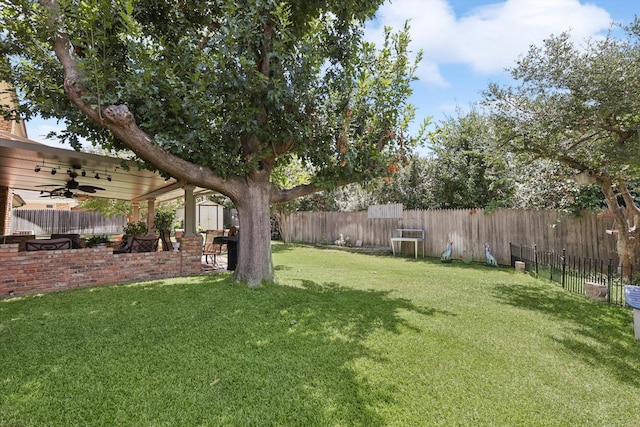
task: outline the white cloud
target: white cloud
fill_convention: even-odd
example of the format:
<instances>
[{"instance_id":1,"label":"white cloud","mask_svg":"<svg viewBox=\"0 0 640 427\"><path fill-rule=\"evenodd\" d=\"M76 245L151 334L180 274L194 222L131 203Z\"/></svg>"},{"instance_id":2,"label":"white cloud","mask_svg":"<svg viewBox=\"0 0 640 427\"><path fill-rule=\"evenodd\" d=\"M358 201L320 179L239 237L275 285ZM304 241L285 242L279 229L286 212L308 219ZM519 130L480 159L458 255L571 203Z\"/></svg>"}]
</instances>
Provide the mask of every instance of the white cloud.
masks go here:
<instances>
[{"instance_id":1,"label":"white cloud","mask_svg":"<svg viewBox=\"0 0 640 427\"><path fill-rule=\"evenodd\" d=\"M41 119L35 119L26 123L27 131L29 139L39 142L46 145L55 146L62 146L57 140L53 139L47 139L46 137L48 133L61 130L61 126L59 125L53 120L46 121Z\"/></svg>"},{"instance_id":2,"label":"white cloud","mask_svg":"<svg viewBox=\"0 0 640 427\"><path fill-rule=\"evenodd\" d=\"M386 3L379 9L376 22L367 28L367 38L380 43L383 26L390 26L396 29L402 28L406 20L410 20L412 43L412 50L424 49L424 58L419 68L420 80L435 86L446 87L447 83L440 70L440 66L446 64L466 64L474 73L487 74L498 72L513 65L518 57L526 52L531 45L539 45L548 36L570 30L574 37L579 40L595 35L610 27L612 19L607 11L594 5L581 3L577 0L509 0L484 5L471 10L463 16L456 16L453 9L446 0L396 0Z\"/></svg>"}]
</instances>

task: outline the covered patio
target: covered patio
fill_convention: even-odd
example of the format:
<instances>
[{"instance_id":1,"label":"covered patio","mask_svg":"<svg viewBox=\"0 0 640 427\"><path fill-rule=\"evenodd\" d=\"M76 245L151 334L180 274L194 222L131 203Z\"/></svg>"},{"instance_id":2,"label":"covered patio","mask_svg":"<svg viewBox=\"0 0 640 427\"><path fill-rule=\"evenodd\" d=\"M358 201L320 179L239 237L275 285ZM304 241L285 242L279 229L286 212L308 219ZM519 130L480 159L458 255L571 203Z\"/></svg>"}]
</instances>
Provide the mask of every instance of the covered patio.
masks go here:
<instances>
[{"instance_id":1,"label":"covered patio","mask_svg":"<svg viewBox=\"0 0 640 427\"><path fill-rule=\"evenodd\" d=\"M196 196L210 193L210 191L181 183L172 178L166 179L157 172L140 169L133 161L47 146L12 133L0 131L0 235L11 235L11 216L14 201L19 201L12 190L40 191L43 197L83 199L93 197L131 201L133 206L133 221L140 220L140 206L147 205L148 228L152 231L155 207L158 202L184 198L184 235L179 238L180 250L148 253L114 254L111 248L86 248L66 250L19 252L17 244L0 244L0 264L4 273L0 283L0 298L72 287L85 286L196 274L201 272L202 238L196 231Z\"/></svg>"}]
</instances>

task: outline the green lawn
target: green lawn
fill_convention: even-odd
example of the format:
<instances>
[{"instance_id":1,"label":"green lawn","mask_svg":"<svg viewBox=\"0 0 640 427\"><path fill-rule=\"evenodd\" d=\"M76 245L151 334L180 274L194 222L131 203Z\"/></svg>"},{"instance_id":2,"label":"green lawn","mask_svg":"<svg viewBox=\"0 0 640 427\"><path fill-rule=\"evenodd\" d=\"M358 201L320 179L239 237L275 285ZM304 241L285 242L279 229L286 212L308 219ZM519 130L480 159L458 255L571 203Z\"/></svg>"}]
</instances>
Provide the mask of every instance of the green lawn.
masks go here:
<instances>
[{"instance_id":1,"label":"green lawn","mask_svg":"<svg viewBox=\"0 0 640 427\"><path fill-rule=\"evenodd\" d=\"M596 303L561 290L557 285L504 269L350 253L341 251L275 244L274 255L278 284L251 289L232 283L228 274L203 276L69 291L0 301L0 426L459 426L640 426L640 343L634 340L631 311Z\"/></svg>"}]
</instances>

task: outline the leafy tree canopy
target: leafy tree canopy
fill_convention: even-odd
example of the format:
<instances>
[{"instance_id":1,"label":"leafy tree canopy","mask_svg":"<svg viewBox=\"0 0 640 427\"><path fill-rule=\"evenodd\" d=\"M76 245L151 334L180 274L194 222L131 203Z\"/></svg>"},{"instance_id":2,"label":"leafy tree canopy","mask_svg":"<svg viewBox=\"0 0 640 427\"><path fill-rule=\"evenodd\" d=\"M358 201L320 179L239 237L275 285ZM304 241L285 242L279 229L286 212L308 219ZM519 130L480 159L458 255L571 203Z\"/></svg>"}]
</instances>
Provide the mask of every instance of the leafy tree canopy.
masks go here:
<instances>
[{"instance_id":1,"label":"leafy tree canopy","mask_svg":"<svg viewBox=\"0 0 640 427\"><path fill-rule=\"evenodd\" d=\"M587 40L583 45L576 45L567 33L548 38L542 46L533 47L517 63L511 72L517 84L509 86L490 85L485 95L485 102L491 109L498 134L499 148L532 159L548 159L562 164L569 169L577 182L585 185L594 183L600 188L610 212L615 214L619 231L617 248L621 263L627 266L634 263L634 247L640 235L640 211L632 194L632 180L639 176L640 158L637 154L640 140L640 22L637 18L632 24L624 28L625 38L614 38L612 34L602 39Z\"/></svg>"},{"instance_id":2,"label":"leafy tree canopy","mask_svg":"<svg viewBox=\"0 0 640 427\"><path fill-rule=\"evenodd\" d=\"M272 165L277 159L292 152L314 167L314 183L324 187L369 178L384 171L387 164L417 142L406 135L406 121L413 116L413 108L405 103L414 66L407 63L408 31L387 35L387 45L380 53L370 44L361 42L363 20L370 18L381 1L282 2L278 1L148 1L67 0L34 2L23 0L14 2L2 11L2 53L12 59L13 68L4 68L2 76L12 81L23 95L22 113L28 118L35 114L62 120L67 128L60 136L76 145L78 135L109 148L130 148L105 125L111 116L104 110L110 106L126 105L137 126L160 148L191 163L208 167L221 178L241 176ZM92 114L79 110L62 90L66 87L80 97ZM70 52L67 65L53 53L55 37Z\"/></svg>"},{"instance_id":3,"label":"leafy tree canopy","mask_svg":"<svg viewBox=\"0 0 640 427\"><path fill-rule=\"evenodd\" d=\"M151 0L14 0L0 11L0 52L10 60L0 66L0 77L15 84L23 102L19 113L28 119L35 114L64 121L67 129L61 135L75 146L81 136L108 149L128 149L164 174L188 184L212 189L229 197L238 209L241 225L240 243L252 257L240 257L235 278L253 285L273 277L269 244L269 204L293 199L316 191L395 172L394 166L417 145L420 135L413 137L406 132L415 110L408 102L417 62L409 61L409 27L394 34L387 28L384 45L378 48L362 40L364 20L371 18L382 0L281 1L277 0ZM312 172L308 183L284 189L270 179L276 163L289 162L294 154Z\"/></svg>"},{"instance_id":4,"label":"leafy tree canopy","mask_svg":"<svg viewBox=\"0 0 640 427\"><path fill-rule=\"evenodd\" d=\"M449 117L441 123L431 137L431 148L435 156L433 182L435 192L434 196L439 208L497 207L509 205L514 192L514 181L507 164L507 159L502 152L493 153L495 133L489 119L474 108L466 114L459 112L457 117Z\"/></svg>"}]
</instances>

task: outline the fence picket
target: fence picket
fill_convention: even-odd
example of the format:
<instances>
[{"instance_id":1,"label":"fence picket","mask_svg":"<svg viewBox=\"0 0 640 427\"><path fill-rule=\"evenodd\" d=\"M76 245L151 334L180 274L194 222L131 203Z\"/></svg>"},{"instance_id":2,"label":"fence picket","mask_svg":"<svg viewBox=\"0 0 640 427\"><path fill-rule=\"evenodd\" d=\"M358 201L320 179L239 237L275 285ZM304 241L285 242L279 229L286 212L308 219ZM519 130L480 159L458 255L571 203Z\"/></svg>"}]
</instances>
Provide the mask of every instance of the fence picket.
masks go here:
<instances>
[{"instance_id":1,"label":"fence picket","mask_svg":"<svg viewBox=\"0 0 640 427\"><path fill-rule=\"evenodd\" d=\"M481 209L451 209L447 210L419 210L403 211L402 219L368 218L366 211L356 212L301 212L284 215L280 227L286 229L290 240L311 243L333 243L342 234L353 242L360 239L364 246L390 248L389 238L394 235L396 228L423 228L426 233L425 252L427 256L438 257L445 248L449 240L453 241L453 258L484 261L483 243L488 243L494 256L500 264L509 265L510 250L509 241L532 247L536 245L542 250L561 253L564 248L570 254L590 259L607 259L613 256L617 264L615 236L606 234L605 230L610 227L610 219L599 218L594 214L584 213L579 216L569 216L553 210L533 210L503 209L487 213ZM410 252L409 245L403 251Z\"/></svg>"},{"instance_id":2,"label":"fence picket","mask_svg":"<svg viewBox=\"0 0 640 427\"><path fill-rule=\"evenodd\" d=\"M30 230L37 236L50 235L56 233L101 234L121 234L126 221L126 216L104 217L99 212L77 211L66 211L47 209L38 210L20 209L14 209L12 212L12 225L11 229L14 231L23 230Z\"/></svg>"}]
</instances>

